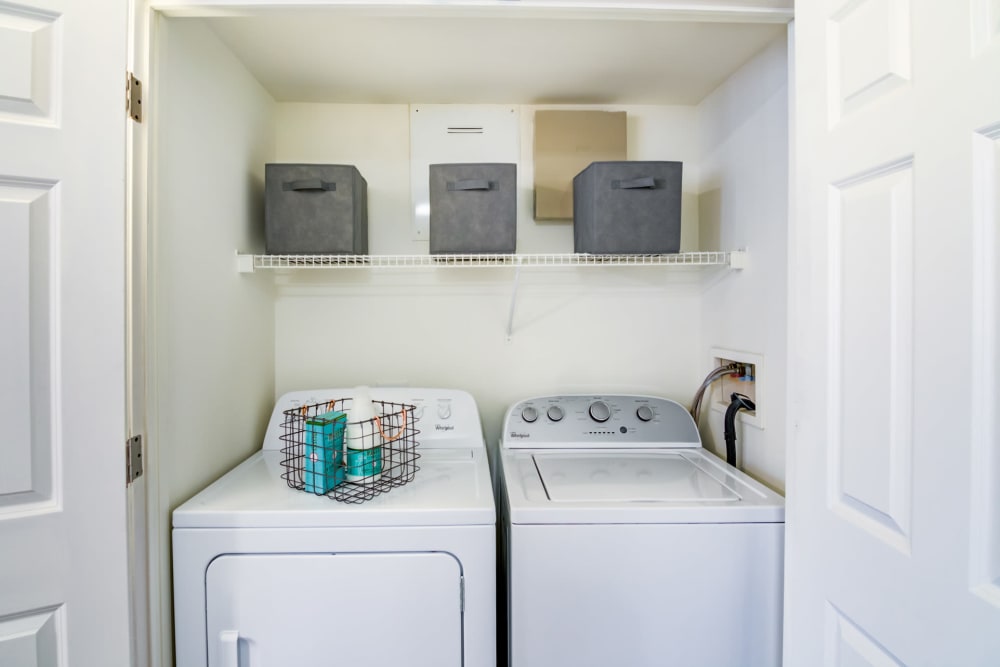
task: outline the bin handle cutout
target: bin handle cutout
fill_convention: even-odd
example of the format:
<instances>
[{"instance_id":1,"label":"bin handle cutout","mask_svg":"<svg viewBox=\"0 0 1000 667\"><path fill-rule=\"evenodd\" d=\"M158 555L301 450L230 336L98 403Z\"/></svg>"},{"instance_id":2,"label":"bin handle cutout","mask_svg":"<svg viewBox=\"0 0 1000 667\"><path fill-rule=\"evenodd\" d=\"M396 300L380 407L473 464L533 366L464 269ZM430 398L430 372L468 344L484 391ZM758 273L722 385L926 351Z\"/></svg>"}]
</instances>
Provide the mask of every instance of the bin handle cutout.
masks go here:
<instances>
[{"instance_id":1,"label":"bin handle cutout","mask_svg":"<svg viewBox=\"0 0 1000 667\"><path fill-rule=\"evenodd\" d=\"M336 191L336 183L323 181L320 179L305 179L301 180L284 182L281 187L285 191Z\"/></svg>"},{"instance_id":2,"label":"bin handle cutout","mask_svg":"<svg viewBox=\"0 0 1000 667\"><path fill-rule=\"evenodd\" d=\"M497 182L480 179L467 179L447 183L447 191L470 191L477 190L482 191L498 189Z\"/></svg>"},{"instance_id":3,"label":"bin handle cutout","mask_svg":"<svg viewBox=\"0 0 1000 667\"><path fill-rule=\"evenodd\" d=\"M655 189L656 185L655 178L646 176L648 177L641 177L629 180L614 180L611 185L613 189Z\"/></svg>"}]
</instances>

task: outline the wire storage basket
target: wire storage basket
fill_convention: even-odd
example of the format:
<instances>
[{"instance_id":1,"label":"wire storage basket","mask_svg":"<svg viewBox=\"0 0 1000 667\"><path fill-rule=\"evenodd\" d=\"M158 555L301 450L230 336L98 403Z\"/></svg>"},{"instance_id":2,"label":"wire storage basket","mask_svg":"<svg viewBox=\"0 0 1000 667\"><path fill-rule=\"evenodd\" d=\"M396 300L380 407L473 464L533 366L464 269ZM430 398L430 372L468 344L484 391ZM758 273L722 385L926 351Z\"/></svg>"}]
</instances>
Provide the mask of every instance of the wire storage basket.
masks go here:
<instances>
[{"instance_id":1,"label":"wire storage basket","mask_svg":"<svg viewBox=\"0 0 1000 667\"><path fill-rule=\"evenodd\" d=\"M340 502L360 503L412 481L419 468L416 464L418 457L415 406L381 401L372 401L379 415L372 419L349 422L352 399L334 399L329 401L311 404L284 411L281 439L283 443L282 475L289 487L318 495L325 495Z\"/></svg>"}]
</instances>

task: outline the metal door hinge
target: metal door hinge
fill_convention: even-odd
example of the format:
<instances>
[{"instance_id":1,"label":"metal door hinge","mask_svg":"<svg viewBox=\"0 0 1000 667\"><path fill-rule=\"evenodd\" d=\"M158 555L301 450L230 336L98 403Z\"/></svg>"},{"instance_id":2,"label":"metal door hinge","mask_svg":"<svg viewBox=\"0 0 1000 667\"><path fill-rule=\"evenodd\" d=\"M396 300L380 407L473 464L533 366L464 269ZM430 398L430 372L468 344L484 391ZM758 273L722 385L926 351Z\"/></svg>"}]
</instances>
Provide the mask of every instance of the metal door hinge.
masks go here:
<instances>
[{"instance_id":1,"label":"metal door hinge","mask_svg":"<svg viewBox=\"0 0 1000 667\"><path fill-rule=\"evenodd\" d=\"M134 481L143 474L142 451L142 435L137 435L130 438L126 441L126 486L130 485Z\"/></svg>"},{"instance_id":2,"label":"metal door hinge","mask_svg":"<svg viewBox=\"0 0 1000 667\"><path fill-rule=\"evenodd\" d=\"M127 72L126 81L126 107L129 115L136 123L142 123L142 82L134 76L131 72Z\"/></svg>"}]
</instances>

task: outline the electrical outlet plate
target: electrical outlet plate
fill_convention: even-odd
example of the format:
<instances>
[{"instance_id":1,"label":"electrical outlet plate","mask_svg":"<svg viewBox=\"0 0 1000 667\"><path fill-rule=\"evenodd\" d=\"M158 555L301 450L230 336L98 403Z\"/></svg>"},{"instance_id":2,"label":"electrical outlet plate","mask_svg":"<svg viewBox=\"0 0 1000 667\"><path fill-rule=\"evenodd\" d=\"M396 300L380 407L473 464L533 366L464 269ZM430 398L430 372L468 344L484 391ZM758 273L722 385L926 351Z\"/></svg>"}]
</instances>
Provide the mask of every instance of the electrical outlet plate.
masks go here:
<instances>
[{"instance_id":1,"label":"electrical outlet plate","mask_svg":"<svg viewBox=\"0 0 1000 667\"><path fill-rule=\"evenodd\" d=\"M764 355L713 347L710 351L711 358L709 371L734 361L752 366L753 381L737 380L727 376L712 385L708 399L712 411L724 413L730 402L731 393L736 392L746 395L756 404L757 410L752 413L741 409L736 418L742 423L762 430L765 428L764 413L766 408Z\"/></svg>"}]
</instances>

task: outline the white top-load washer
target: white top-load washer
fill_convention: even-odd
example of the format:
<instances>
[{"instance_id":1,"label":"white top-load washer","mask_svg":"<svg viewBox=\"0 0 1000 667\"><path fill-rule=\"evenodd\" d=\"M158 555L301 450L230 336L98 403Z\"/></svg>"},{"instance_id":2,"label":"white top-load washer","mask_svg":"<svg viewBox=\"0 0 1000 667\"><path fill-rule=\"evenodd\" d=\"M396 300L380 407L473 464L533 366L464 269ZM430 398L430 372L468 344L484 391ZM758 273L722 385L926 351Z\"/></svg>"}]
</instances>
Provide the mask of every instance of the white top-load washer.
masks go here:
<instances>
[{"instance_id":1,"label":"white top-load washer","mask_svg":"<svg viewBox=\"0 0 1000 667\"><path fill-rule=\"evenodd\" d=\"M784 505L780 496L702 448L695 422L679 403L658 397L623 395L563 395L527 399L514 404L505 415L500 454L502 543L506 564L509 662L513 667L602 666L764 667L781 664L781 641Z\"/></svg>"},{"instance_id":2,"label":"white top-load washer","mask_svg":"<svg viewBox=\"0 0 1000 667\"><path fill-rule=\"evenodd\" d=\"M372 399L415 406L419 468L411 482L356 505L290 488L283 477L281 436L283 411L352 395L350 388L289 393L277 401L262 449L173 512L174 611L177 665L185 667L284 667L289 665L442 666L490 666L496 663L496 550L495 507L480 418L474 399L466 392L440 389L372 388Z\"/></svg>"}]
</instances>

